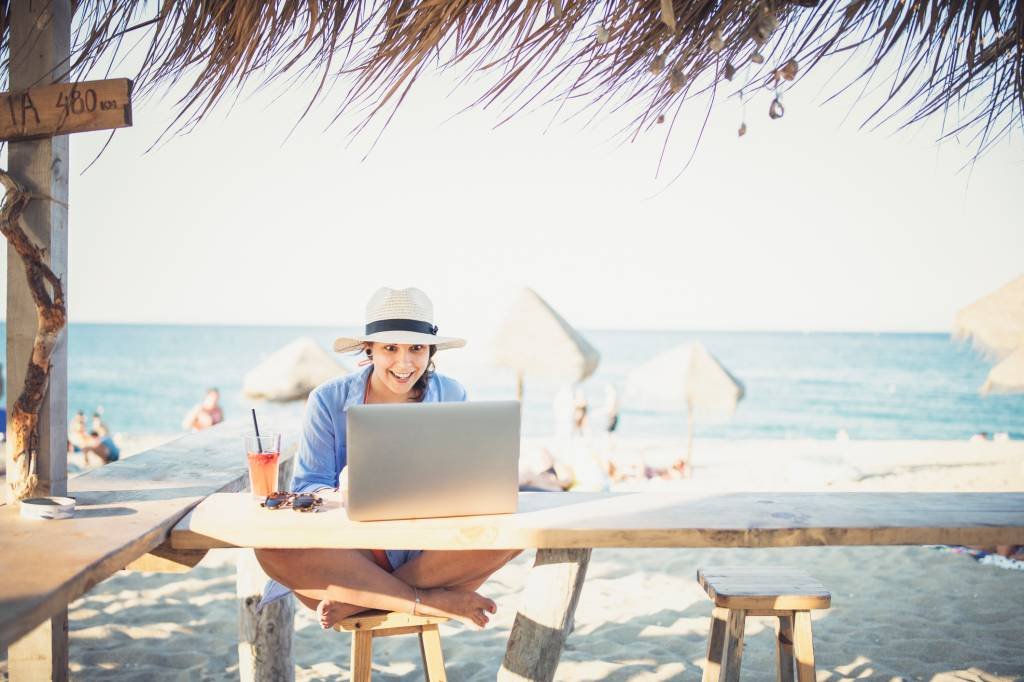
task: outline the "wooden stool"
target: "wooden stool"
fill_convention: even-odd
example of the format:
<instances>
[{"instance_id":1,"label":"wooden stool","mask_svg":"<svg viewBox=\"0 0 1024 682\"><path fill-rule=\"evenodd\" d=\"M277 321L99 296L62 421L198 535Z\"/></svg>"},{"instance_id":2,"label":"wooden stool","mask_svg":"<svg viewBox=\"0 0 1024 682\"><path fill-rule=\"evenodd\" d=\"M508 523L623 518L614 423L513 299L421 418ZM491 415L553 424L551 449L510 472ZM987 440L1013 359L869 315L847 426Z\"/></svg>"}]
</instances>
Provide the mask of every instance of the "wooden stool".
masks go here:
<instances>
[{"instance_id":1,"label":"wooden stool","mask_svg":"<svg viewBox=\"0 0 1024 682\"><path fill-rule=\"evenodd\" d=\"M448 621L447 617L420 616L403 613L371 610L344 619L334 626L335 630L352 632L351 665L353 682L368 682L371 678L372 654L372 642L375 638L409 634L418 634L426 681L431 682L444 682L446 678L438 624Z\"/></svg>"},{"instance_id":2,"label":"wooden stool","mask_svg":"<svg viewBox=\"0 0 1024 682\"><path fill-rule=\"evenodd\" d=\"M815 673L810 610L830 608L831 595L823 585L806 573L798 569L782 567L725 567L697 570L698 581L715 604L702 682L735 682L739 680L744 638L745 617L750 616L773 616L778 618L776 645L778 655L777 681L792 682L795 656L797 679L801 682L815 682Z\"/></svg>"}]
</instances>

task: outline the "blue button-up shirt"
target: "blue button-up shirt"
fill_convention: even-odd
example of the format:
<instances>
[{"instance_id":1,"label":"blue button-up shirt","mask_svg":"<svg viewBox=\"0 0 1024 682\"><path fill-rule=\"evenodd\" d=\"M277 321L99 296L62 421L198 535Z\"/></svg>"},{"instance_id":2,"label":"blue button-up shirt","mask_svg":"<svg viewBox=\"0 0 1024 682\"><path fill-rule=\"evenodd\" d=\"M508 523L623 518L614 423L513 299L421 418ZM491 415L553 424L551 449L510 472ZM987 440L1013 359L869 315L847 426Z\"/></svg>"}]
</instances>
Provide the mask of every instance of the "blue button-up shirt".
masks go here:
<instances>
[{"instance_id":1,"label":"blue button-up shirt","mask_svg":"<svg viewBox=\"0 0 1024 682\"><path fill-rule=\"evenodd\" d=\"M321 384L310 394L306 406L300 443L291 489L296 492L310 492L338 486L340 473L347 463L346 412L350 406L363 404L370 375L373 369L372 365L360 371ZM429 380L422 402L453 402L466 400L466 391L463 386L451 378L434 373Z\"/></svg>"}]
</instances>

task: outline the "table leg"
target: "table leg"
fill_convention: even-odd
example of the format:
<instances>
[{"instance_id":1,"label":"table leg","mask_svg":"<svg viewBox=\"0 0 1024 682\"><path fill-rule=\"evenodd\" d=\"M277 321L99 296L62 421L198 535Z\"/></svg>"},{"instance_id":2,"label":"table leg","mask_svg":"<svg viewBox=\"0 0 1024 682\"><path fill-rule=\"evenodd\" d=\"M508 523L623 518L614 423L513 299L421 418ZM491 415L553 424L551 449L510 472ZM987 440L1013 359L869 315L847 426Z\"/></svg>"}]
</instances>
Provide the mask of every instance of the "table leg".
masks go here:
<instances>
[{"instance_id":1,"label":"table leg","mask_svg":"<svg viewBox=\"0 0 1024 682\"><path fill-rule=\"evenodd\" d=\"M523 680L534 682L549 682L553 680L565 640L572 627L575 611L591 554L591 549L539 549L527 582L509 640L504 660L497 678L502 682L517 682Z\"/></svg>"}]
</instances>

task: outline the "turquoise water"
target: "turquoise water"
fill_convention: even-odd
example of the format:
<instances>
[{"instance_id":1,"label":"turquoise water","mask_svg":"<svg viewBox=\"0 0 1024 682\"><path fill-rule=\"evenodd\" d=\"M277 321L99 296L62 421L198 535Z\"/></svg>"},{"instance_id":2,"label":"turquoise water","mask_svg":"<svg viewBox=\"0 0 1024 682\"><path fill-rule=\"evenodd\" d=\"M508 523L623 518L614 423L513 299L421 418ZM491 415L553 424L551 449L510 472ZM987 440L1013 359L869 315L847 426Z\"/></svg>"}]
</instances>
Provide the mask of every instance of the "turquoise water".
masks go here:
<instances>
[{"instance_id":1,"label":"turquoise water","mask_svg":"<svg viewBox=\"0 0 1024 682\"><path fill-rule=\"evenodd\" d=\"M1024 438L1024 395L983 397L976 393L991 365L966 346L952 341L947 334L777 333L584 331L603 356L596 375L582 385L593 406L602 404L605 382L622 389L627 373L659 352L698 339L746 386L746 396L731 419L698 422L698 436L738 438L833 438L838 429L845 428L852 438L903 439L965 439L977 431L1008 432L1015 438ZM250 404L241 397L242 376L267 354L299 336L310 336L327 348L339 330L326 328L123 325L75 324L69 330L69 409L91 412L99 405L114 432L167 433L179 431L181 418L210 385L220 387L227 418L244 416ZM514 398L514 379L509 372L488 366L482 356L449 357L439 356L440 369L463 381L474 399ZM623 404L619 432L626 436L684 435L685 416L671 410L642 411ZM552 432L551 402L559 386L527 378L523 433L540 436ZM302 409L299 404L257 407L268 421L291 425ZM351 366L353 358L341 358Z\"/></svg>"}]
</instances>

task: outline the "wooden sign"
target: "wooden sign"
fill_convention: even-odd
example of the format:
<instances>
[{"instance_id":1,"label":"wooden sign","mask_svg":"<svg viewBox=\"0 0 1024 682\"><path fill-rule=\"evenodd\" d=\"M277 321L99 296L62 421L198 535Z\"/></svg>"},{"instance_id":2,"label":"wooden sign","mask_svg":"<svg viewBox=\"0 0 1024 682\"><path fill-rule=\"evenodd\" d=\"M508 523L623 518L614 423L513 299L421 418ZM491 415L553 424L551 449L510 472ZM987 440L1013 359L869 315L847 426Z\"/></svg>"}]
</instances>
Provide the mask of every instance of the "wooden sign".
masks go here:
<instances>
[{"instance_id":1,"label":"wooden sign","mask_svg":"<svg viewBox=\"0 0 1024 682\"><path fill-rule=\"evenodd\" d=\"M0 93L0 140L9 141L25 140L88 131L127 127L132 125L131 97L132 81L128 79L110 79L59 84L29 89L24 91Z\"/></svg>"}]
</instances>

